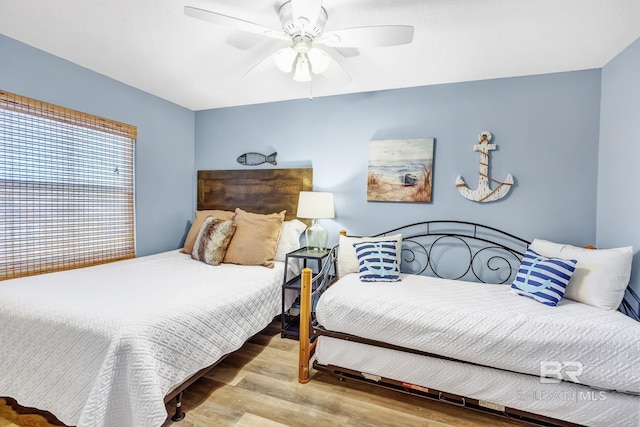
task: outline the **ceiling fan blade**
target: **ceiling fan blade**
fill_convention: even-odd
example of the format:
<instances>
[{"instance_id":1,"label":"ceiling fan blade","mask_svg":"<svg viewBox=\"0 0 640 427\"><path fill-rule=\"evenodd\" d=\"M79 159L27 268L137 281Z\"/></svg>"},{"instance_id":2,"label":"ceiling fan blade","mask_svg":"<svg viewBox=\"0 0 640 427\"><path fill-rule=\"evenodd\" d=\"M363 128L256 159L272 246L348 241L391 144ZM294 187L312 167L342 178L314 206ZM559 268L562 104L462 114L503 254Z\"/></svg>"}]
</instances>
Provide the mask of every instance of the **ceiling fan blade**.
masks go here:
<instances>
[{"instance_id":1,"label":"ceiling fan blade","mask_svg":"<svg viewBox=\"0 0 640 427\"><path fill-rule=\"evenodd\" d=\"M335 48L329 48L331 47L323 49L331 59L331 64L321 75L328 83L334 86L344 86L350 84L352 80L351 76L338 58L339 54Z\"/></svg>"},{"instance_id":2,"label":"ceiling fan blade","mask_svg":"<svg viewBox=\"0 0 640 427\"><path fill-rule=\"evenodd\" d=\"M263 36L238 30L234 30L229 33L225 39L225 43L237 49L242 50L248 50L253 48L266 40Z\"/></svg>"},{"instance_id":3,"label":"ceiling fan blade","mask_svg":"<svg viewBox=\"0 0 640 427\"><path fill-rule=\"evenodd\" d=\"M379 26L357 27L325 32L316 42L335 47L378 47L399 45L411 43L413 39L414 26L390 25L388 26Z\"/></svg>"},{"instance_id":4,"label":"ceiling fan blade","mask_svg":"<svg viewBox=\"0 0 640 427\"><path fill-rule=\"evenodd\" d=\"M358 49L350 47L336 47L334 48L333 48L340 56L348 58L357 56L360 54L358 50Z\"/></svg>"},{"instance_id":5,"label":"ceiling fan blade","mask_svg":"<svg viewBox=\"0 0 640 427\"><path fill-rule=\"evenodd\" d=\"M307 25L311 25L312 26L316 24L321 7L322 0L291 0L291 5L294 22L298 22L299 18L305 20Z\"/></svg>"},{"instance_id":6,"label":"ceiling fan blade","mask_svg":"<svg viewBox=\"0 0 640 427\"><path fill-rule=\"evenodd\" d=\"M280 41L273 42L266 48L261 51L258 56L262 58L257 62L253 64L250 68L248 68L244 75L246 77L264 74L270 74L274 75L277 74L288 75L278 69L274 60L274 56L282 49L291 45ZM276 74L272 72L276 70Z\"/></svg>"},{"instance_id":7,"label":"ceiling fan blade","mask_svg":"<svg viewBox=\"0 0 640 427\"><path fill-rule=\"evenodd\" d=\"M223 26L231 28L278 39L289 40L289 37L280 31L276 30L251 22L210 11L189 6L185 6L184 11L185 15Z\"/></svg>"}]
</instances>

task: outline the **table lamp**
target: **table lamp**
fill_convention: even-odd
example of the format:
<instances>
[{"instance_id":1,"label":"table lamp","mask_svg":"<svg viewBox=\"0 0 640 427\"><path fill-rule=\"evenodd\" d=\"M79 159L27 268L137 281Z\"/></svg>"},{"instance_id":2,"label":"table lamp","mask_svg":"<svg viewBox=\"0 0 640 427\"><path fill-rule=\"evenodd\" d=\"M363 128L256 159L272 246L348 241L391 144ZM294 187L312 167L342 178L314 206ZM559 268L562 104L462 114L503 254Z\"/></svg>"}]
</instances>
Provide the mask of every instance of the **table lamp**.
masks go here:
<instances>
[{"instance_id":1,"label":"table lamp","mask_svg":"<svg viewBox=\"0 0 640 427\"><path fill-rule=\"evenodd\" d=\"M318 219L329 218L334 218L334 206L333 193L327 192L300 191L297 212L297 217L301 218L312 219L312 225L306 229L305 234L308 252L321 252L326 250L328 239L328 231L319 224Z\"/></svg>"}]
</instances>

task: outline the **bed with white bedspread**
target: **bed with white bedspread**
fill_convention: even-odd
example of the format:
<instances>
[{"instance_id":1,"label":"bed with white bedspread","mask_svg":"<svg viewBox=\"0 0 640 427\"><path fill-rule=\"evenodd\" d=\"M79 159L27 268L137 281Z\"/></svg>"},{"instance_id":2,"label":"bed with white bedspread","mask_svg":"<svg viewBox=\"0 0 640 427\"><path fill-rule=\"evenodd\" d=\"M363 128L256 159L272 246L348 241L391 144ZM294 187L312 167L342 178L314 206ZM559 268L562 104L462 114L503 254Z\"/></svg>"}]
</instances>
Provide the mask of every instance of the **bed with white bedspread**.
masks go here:
<instances>
[{"instance_id":1,"label":"bed with white bedspread","mask_svg":"<svg viewBox=\"0 0 640 427\"><path fill-rule=\"evenodd\" d=\"M282 288L285 254L300 247L300 235L307 226L295 219L299 191L311 191L313 170L309 168L197 171L197 210L182 249L98 266L2 281L0 289L0 396L12 398L20 406L48 412L67 425L83 427L160 427L167 419L165 403L176 397L176 412L171 420L178 421L185 417L179 401L185 389L230 353L241 347L246 340L267 326L282 310ZM290 295L285 294L285 307L292 303Z\"/></svg>"},{"instance_id":2,"label":"bed with white bedspread","mask_svg":"<svg viewBox=\"0 0 640 427\"><path fill-rule=\"evenodd\" d=\"M326 289L315 290L321 295L311 313L313 366L343 378L362 381L409 393L550 425L640 426L640 323L617 310L606 310L564 297L557 306L546 305L514 293L510 286L518 270L521 252L501 241L498 245L475 230L468 234L456 223L453 231L431 230L404 236L402 262L407 270L422 274L399 274L399 281L362 282L359 274L337 267L341 279ZM464 258L462 269L448 266L455 271L462 271L463 281L456 272L456 280L437 277L446 266L446 253L453 253L456 262ZM340 256L350 257L349 248L355 240L341 239L336 264L340 264ZM397 235L398 229L381 236L367 240L384 241ZM504 284L477 283L485 278L485 272ZM456 250L456 242L468 249ZM417 251L427 255L419 261ZM301 382L308 380L301 369ZM309 341L302 336L301 347Z\"/></svg>"},{"instance_id":3,"label":"bed with white bedspread","mask_svg":"<svg viewBox=\"0 0 640 427\"><path fill-rule=\"evenodd\" d=\"M0 358L3 370L0 380L0 396L12 396L22 405L50 411L66 425L89 426L159 426L166 420L165 395L199 370L211 365L223 356L238 349L247 339L266 327L281 310L281 286L284 264L278 261L274 268L228 264L212 267L176 250L106 265L5 281L0 288Z\"/></svg>"}]
</instances>

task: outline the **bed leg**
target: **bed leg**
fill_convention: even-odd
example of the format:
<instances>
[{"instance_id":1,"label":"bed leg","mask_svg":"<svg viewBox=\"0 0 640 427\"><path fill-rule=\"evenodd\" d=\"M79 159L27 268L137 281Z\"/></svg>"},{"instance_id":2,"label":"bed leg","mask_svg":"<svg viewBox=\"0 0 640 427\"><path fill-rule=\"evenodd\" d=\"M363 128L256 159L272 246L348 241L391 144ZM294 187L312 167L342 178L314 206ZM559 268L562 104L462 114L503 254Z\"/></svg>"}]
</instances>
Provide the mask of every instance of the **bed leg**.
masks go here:
<instances>
[{"instance_id":1,"label":"bed leg","mask_svg":"<svg viewBox=\"0 0 640 427\"><path fill-rule=\"evenodd\" d=\"M305 267L302 271L300 299L300 312L299 335L299 372L298 379L299 383L304 384L309 381L310 336L311 302L311 280L312 270Z\"/></svg>"},{"instance_id":2,"label":"bed leg","mask_svg":"<svg viewBox=\"0 0 640 427\"><path fill-rule=\"evenodd\" d=\"M175 414L172 416L171 420L175 422L176 422L180 421L184 419L186 415L182 410L182 402L181 402L184 391L181 391L176 397L176 409Z\"/></svg>"}]
</instances>

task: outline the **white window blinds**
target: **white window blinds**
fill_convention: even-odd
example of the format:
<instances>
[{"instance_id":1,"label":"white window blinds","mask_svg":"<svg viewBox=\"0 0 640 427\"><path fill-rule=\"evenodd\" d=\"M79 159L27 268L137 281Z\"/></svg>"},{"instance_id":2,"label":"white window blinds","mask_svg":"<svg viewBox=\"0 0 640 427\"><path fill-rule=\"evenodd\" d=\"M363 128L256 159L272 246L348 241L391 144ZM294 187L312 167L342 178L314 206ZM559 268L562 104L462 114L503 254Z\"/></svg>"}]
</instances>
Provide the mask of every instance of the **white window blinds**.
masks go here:
<instances>
[{"instance_id":1,"label":"white window blinds","mask_svg":"<svg viewBox=\"0 0 640 427\"><path fill-rule=\"evenodd\" d=\"M87 266L129 258L135 256L134 235L134 147L137 129L131 126L24 97L0 90L0 280Z\"/></svg>"}]
</instances>

